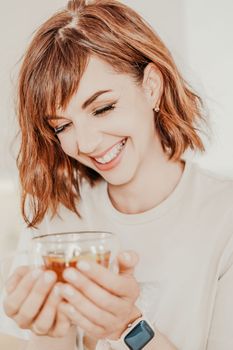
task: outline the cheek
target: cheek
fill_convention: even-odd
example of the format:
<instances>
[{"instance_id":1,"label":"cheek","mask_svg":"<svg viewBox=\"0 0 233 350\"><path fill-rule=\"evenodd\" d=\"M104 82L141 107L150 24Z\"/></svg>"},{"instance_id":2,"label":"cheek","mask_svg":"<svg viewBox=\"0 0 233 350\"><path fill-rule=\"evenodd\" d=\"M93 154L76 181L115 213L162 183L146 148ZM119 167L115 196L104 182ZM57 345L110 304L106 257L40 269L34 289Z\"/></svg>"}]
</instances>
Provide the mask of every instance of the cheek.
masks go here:
<instances>
[{"instance_id":1,"label":"cheek","mask_svg":"<svg viewBox=\"0 0 233 350\"><path fill-rule=\"evenodd\" d=\"M73 142L71 139L71 138L63 136L63 137L58 138L60 139L60 143L63 150L66 154L74 158L76 158L78 153L77 148L76 142Z\"/></svg>"}]
</instances>

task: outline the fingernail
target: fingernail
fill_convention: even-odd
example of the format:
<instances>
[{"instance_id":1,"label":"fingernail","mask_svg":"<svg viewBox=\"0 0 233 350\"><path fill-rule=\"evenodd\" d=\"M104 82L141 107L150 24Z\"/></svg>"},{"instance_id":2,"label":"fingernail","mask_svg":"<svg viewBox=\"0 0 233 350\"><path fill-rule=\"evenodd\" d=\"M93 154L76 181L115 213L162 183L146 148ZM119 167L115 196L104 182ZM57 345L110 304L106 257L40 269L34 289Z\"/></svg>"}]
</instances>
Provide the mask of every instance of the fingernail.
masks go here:
<instances>
[{"instance_id":1,"label":"fingernail","mask_svg":"<svg viewBox=\"0 0 233 350\"><path fill-rule=\"evenodd\" d=\"M77 263L77 267L82 271L86 271L90 270L90 266L88 262L86 261L80 261Z\"/></svg>"},{"instance_id":2,"label":"fingernail","mask_svg":"<svg viewBox=\"0 0 233 350\"><path fill-rule=\"evenodd\" d=\"M125 261L130 262L131 260L131 255L129 253L125 252L123 252L122 255Z\"/></svg>"},{"instance_id":3,"label":"fingernail","mask_svg":"<svg viewBox=\"0 0 233 350\"><path fill-rule=\"evenodd\" d=\"M48 271L44 273L44 281L49 284L50 283L55 280L55 277L53 272Z\"/></svg>"},{"instance_id":4,"label":"fingernail","mask_svg":"<svg viewBox=\"0 0 233 350\"><path fill-rule=\"evenodd\" d=\"M73 270L65 270L63 274L65 278L69 279L67 280L76 281L77 279L77 273Z\"/></svg>"},{"instance_id":5,"label":"fingernail","mask_svg":"<svg viewBox=\"0 0 233 350\"><path fill-rule=\"evenodd\" d=\"M54 285L56 286L53 288L53 291L54 295L58 297L59 295L60 297L60 287L58 285Z\"/></svg>"},{"instance_id":6,"label":"fingernail","mask_svg":"<svg viewBox=\"0 0 233 350\"><path fill-rule=\"evenodd\" d=\"M73 296L74 294L74 290L72 289L73 288L68 285L66 285L63 290L65 294L69 296Z\"/></svg>"},{"instance_id":7,"label":"fingernail","mask_svg":"<svg viewBox=\"0 0 233 350\"><path fill-rule=\"evenodd\" d=\"M32 273L31 274L34 279L36 279L41 275L42 271L41 269L33 269Z\"/></svg>"}]
</instances>

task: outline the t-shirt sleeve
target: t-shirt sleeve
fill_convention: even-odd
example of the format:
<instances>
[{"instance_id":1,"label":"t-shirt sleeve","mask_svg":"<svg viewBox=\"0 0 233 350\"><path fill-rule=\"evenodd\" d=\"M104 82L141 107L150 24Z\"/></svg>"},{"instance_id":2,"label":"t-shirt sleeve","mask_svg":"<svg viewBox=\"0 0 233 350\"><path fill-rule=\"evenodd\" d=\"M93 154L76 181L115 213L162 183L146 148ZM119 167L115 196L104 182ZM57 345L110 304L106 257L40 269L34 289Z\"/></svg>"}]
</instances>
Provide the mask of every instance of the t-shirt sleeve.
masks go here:
<instances>
[{"instance_id":1,"label":"t-shirt sleeve","mask_svg":"<svg viewBox=\"0 0 233 350\"><path fill-rule=\"evenodd\" d=\"M221 274L218 283L214 309L208 341L207 350L233 350L233 237L229 243L227 247L227 255L228 257L224 264L224 270Z\"/></svg>"}]
</instances>

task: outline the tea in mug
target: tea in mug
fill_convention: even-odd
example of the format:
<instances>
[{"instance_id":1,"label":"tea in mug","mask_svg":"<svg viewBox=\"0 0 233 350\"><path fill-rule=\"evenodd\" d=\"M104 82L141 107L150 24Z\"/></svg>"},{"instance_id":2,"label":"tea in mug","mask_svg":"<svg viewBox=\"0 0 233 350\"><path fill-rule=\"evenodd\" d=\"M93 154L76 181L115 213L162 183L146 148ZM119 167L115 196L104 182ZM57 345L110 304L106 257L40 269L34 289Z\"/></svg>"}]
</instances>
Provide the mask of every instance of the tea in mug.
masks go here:
<instances>
[{"instance_id":1,"label":"tea in mug","mask_svg":"<svg viewBox=\"0 0 233 350\"><path fill-rule=\"evenodd\" d=\"M65 258L64 254L52 253L52 252L45 256L43 256L44 266L45 264L45 269L53 270L57 275L57 281L64 282L65 282L63 278L63 273L64 269L69 267L73 267L75 268L77 263L80 258L88 260L93 260L97 263L107 268L109 267L110 257L111 251L106 251L108 252L98 253L84 252L79 255L71 257L69 260Z\"/></svg>"}]
</instances>

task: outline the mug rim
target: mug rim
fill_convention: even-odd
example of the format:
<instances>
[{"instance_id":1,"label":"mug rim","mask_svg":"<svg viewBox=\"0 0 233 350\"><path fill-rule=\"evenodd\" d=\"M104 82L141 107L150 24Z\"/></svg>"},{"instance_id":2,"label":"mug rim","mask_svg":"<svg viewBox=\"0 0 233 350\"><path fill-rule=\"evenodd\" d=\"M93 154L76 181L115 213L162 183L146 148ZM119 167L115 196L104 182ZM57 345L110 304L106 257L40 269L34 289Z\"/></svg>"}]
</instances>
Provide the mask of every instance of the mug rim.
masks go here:
<instances>
[{"instance_id":1,"label":"mug rim","mask_svg":"<svg viewBox=\"0 0 233 350\"><path fill-rule=\"evenodd\" d=\"M90 240L95 241L101 239L107 239L116 238L116 234L114 232L97 230L81 230L79 231L74 231L60 232L56 232L44 234L32 237L33 242L34 241L40 241L44 243L55 243L55 241L51 241L50 239L46 240L46 238L49 238L57 236L59 239L59 236L72 235L77 235L78 238L77 241L81 240L83 241L87 241L91 239L87 237L85 239L85 234L97 234L97 233L101 234L105 234L105 236L103 237L95 237ZM64 243L70 243L76 241L74 240L72 241L68 239L61 242Z\"/></svg>"}]
</instances>

